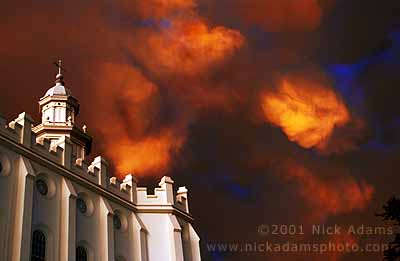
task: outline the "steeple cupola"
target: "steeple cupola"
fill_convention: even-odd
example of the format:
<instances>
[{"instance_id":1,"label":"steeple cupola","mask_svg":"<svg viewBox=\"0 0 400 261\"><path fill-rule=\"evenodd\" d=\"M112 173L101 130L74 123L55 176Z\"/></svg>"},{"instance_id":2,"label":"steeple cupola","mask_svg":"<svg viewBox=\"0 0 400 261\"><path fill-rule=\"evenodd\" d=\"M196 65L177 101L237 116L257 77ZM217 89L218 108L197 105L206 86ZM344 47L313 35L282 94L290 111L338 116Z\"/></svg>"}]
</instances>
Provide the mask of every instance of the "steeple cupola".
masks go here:
<instances>
[{"instance_id":1,"label":"steeple cupola","mask_svg":"<svg viewBox=\"0 0 400 261\"><path fill-rule=\"evenodd\" d=\"M58 73L56 77L55 85L47 91L45 95L41 98L39 102L40 108L42 115L42 124L62 124L73 125L75 122L75 118L79 112L79 104L76 98L72 96L71 91L65 87L64 79L62 73L61 61L59 61L58 68L59 68Z\"/></svg>"},{"instance_id":2,"label":"steeple cupola","mask_svg":"<svg viewBox=\"0 0 400 261\"><path fill-rule=\"evenodd\" d=\"M91 137L86 132L86 128L78 128L76 125L76 117L79 112L79 101L74 97L69 89L65 87L64 79L62 71L66 71L61 66L61 61L58 62L58 73L56 77L55 85L49 89L39 101L39 106L42 116L41 124L34 127L33 131L36 133L38 138L45 138L50 139L52 143L56 143L61 137L69 137L74 145L76 157L78 159L82 159L90 152L91 146Z\"/></svg>"}]
</instances>

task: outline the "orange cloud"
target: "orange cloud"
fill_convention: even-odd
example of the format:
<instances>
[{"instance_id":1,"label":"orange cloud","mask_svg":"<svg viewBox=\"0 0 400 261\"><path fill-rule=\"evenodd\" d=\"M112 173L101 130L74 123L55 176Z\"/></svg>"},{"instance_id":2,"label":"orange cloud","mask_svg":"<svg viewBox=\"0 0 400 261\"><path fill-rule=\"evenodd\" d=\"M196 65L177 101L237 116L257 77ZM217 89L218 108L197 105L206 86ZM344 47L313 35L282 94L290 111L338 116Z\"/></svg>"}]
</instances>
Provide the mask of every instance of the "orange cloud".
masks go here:
<instances>
[{"instance_id":1,"label":"orange cloud","mask_svg":"<svg viewBox=\"0 0 400 261\"><path fill-rule=\"evenodd\" d=\"M140 175L146 174L157 175L162 175L169 169L172 155L178 151L184 141L184 137L179 137L176 132L175 134L173 129L166 129L155 135L149 135L137 140L133 138L125 137L109 144L110 157L112 157L116 163L117 172L122 175L130 172L137 173Z\"/></svg>"},{"instance_id":2,"label":"orange cloud","mask_svg":"<svg viewBox=\"0 0 400 261\"><path fill-rule=\"evenodd\" d=\"M286 169L282 174L282 177L284 181L297 184L298 193L304 200L311 210L309 220L317 221L321 221L325 220L327 216L348 213L354 210L361 210L365 208L371 199L374 191L373 187L363 182L359 182L354 178L348 175L344 175L337 177L322 178L314 174L308 169L296 163L288 162Z\"/></svg>"},{"instance_id":3,"label":"orange cloud","mask_svg":"<svg viewBox=\"0 0 400 261\"><path fill-rule=\"evenodd\" d=\"M141 41L132 45L131 49L138 59L144 64L146 68L158 74L186 74L191 75L204 72L219 64L229 57L244 44L244 37L237 31L222 26L210 27L198 17L185 18L181 17L174 17L169 21L169 25L158 30L139 30L138 35Z\"/></svg>"},{"instance_id":4,"label":"orange cloud","mask_svg":"<svg viewBox=\"0 0 400 261\"><path fill-rule=\"evenodd\" d=\"M171 156L183 143L185 137L179 130L179 122L172 127L160 123L161 105L159 87L149 80L135 67L125 64L103 63L97 70L95 81L92 85L96 88L92 102L93 109L90 119L94 122L90 125L96 126L103 138L106 156L114 162L117 170L116 176L122 177L129 172L134 172L138 175L159 175L168 170L171 162Z\"/></svg>"},{"instance_id":5,"label":"orange cloud","mask_svg":"<svg viewBox=\"0 0 400 261\"><path fill-rule=\"evenodd\" d=\"M174 92L175 106L184 108L177 118L167 121L163 120L163 102L159 87L151 81L138 69L131 65L111 63L101 63L92 66L96 68L96 77L90 78L95 89L92 94L92 107L89 126L96 126L97 131L101 134L105 153L108 158L114 163L117 171L116 176L120 178L132 171L138 176L149 175L159 176L166 173L171 166L175 154L179 152L186 139L186 132L188 124L197 110L210 106L217 106L223 109L230 109L230 103L223 90L211 92L206 91L200 86L188 89L184 92Z\"/></svg>"},{"instance_id":6,"label":"orange cloud","mask_svg":"<svg viewBox=\"0 0 400 261\"><path fill-rule=\"evenodd\" d=\"M315 147L320 150L324 150L325 146L335 127L342 126L350 120L350 115L345 105L336 93L330 88L314 82L292 82L287 79L283 79L276 91L265 91L261 98L261 104L266 120L276 126L280 127L290 140L305 148L310 148Z\"/></svg>"}]
</instances>

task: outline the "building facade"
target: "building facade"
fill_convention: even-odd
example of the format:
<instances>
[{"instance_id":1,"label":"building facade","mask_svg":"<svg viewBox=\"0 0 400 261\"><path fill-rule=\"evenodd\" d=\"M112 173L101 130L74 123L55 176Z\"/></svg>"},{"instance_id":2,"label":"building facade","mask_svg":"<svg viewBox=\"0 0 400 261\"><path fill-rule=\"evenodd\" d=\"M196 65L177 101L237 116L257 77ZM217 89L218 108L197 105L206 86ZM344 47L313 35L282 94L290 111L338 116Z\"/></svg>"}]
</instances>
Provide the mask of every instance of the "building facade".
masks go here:
<instances>
[{"instance_id":1,"label":"building facade","mask_svg":"<svg viewBox=\"0 0 400 261\"><path fill-rule=\"evenodd\" d=\"M65 86L60 70L54 87L50 88L38 103L42 114L41 124L36 125L28 114L22 113L14 120L7 124L5 119L0 116L0 260L71 261L200 261L199 238L192 226L193 219L188 209L188 190L182 186L175 192L173 186L173 180L169 177L163 177L152 195L148 193L146 188L138 187L136 178L129 174L121 181L110 175L107 161L101 156L95 158L93 162L87 163L84 158L90 153L92 140L85 127L79 128L74 121L79 112L79 103Z\"/></svg>"}]
</instances>

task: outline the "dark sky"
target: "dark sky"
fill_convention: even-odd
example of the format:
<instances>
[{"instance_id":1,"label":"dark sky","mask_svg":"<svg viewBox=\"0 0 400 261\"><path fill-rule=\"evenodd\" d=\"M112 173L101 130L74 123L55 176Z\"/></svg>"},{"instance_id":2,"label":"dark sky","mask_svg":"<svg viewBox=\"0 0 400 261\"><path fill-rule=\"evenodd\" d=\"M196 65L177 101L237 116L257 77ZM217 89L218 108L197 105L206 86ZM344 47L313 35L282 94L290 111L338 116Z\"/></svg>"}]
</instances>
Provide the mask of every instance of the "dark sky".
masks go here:
<instances>
[{"instance_id":1,"label":"dark sky","mask_svg":"<svg viewBox=\"0 0 400 261\"><path fill-rule=\"evenodd\" d=\"M171 175L178 184L189 187L191 212L196 219L195 226L201 237L203 260L379 260L383 253L332 253L326 254L272 253L207 251L207 243L281 242L288 240L295 242L333 242L383 243L389 240L391 236L318 236L310 234L308 228L314 224L350 226L378 226L383 224L375 215L388 198L399 194L400 126L400 1L344 0L137 0L66 1L61 0L21 1L5 1L0 9L0 47L0 113L10 120L24 110L40 120L37 101L53 84L56 69L53 62L61 58L66 69L65 82L82 104L78 124L86 124L94 139L94 149L90 158L100 154L105 155L112 163L115 175L120 178L133 171L144 184L155 184L162 175ZM262 236L257 233L257 227L264 224L295 224L304 226L305 236Z\"/></svg>"}]
</instances>

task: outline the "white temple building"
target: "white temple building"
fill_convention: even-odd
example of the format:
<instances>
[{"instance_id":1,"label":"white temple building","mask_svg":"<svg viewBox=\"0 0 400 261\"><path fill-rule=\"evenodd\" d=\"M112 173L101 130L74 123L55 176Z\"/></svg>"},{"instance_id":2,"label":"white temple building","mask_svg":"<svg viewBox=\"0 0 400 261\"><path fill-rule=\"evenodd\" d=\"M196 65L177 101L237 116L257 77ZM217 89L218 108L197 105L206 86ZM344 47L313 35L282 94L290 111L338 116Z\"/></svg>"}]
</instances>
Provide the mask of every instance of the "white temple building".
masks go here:
<instances>
[{"instance_id":1,"label":"white temple building","mask_svg":"<svg viewBox=\"0 0 400 261\"><path fill-rule=\"evenodd\" d=\"M182 186L174 193L173 180L169 177L163 177L153 194L148 194L147 188L137 187L137 180L130 174L120 181L110 175L106 159L100 156L96 157L93 162L87 163L84 157L90 153L92 138L87 134L86 127L80 128L74 123L79 112L79 102L64 85L62 73L59 69L55 86L49 89L39 102L42 118L41 123L36 125L28 114L22 113L14 120L7 124L5 119L0 116L0 260L9 261L29 260L36 261L115 261L200 261L199 238L192 225L193 220L188 207L188 190Z\"/></svg>"}]
</instances>

